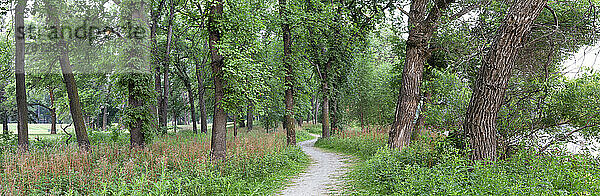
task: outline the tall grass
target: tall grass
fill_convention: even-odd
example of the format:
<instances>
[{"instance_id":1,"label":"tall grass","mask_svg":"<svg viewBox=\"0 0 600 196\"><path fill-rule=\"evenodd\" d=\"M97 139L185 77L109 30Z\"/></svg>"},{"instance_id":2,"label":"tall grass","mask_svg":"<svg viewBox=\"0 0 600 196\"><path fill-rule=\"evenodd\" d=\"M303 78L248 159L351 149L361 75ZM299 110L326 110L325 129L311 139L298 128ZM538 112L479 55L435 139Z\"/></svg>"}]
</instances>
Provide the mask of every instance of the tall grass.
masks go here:
<instances>
[{"instance_id":1,"label":"tall grass","mask_svg":"<svg viewBox=\"0 0 600 196\"><path fill-rule=\"evenodd\" d=\"M284 132L264 133L251 132L228 140L227 147L228 153L226 162L211 164L209 159L210 139L207 135L180 134L156 138L142 150L131 149L121 142L107 142L94 145L91 152L79 151L75 146L55 145L43 148L34 148L24 154L11 149L5 149L1 160L0 183L0 195L50 194L55 195L86 194L119 195L126 194L141 195L152 194L219 195L240 194L263 194L271 192L282 185L287 176L297 173L308 164L308 159L298 147L285 147Z\"/></svg>"},{"instance_id":2,"label":"tall grass","mask_svg":"<svg viewBox=\"0 0 600 196\"><path fill-rule=\"evenodd\" d=\"M460 151L455 149L440 136L429 133L423 133L414 140L411 145L400 150L391 150L385 147L387 133L383 132L374 133L356 131L351 129L349 132L317 141L318 146L341 152L355 155L360 158L346 178L350 185L346 191L347 195L597 195L600 191L600 160L584 155L575 155L564 153L542 156L535 155L536 153L525 150L521 151L510 158L493 163L484 164L477 162L472 162Z\"/></svg>"}]
</instances>

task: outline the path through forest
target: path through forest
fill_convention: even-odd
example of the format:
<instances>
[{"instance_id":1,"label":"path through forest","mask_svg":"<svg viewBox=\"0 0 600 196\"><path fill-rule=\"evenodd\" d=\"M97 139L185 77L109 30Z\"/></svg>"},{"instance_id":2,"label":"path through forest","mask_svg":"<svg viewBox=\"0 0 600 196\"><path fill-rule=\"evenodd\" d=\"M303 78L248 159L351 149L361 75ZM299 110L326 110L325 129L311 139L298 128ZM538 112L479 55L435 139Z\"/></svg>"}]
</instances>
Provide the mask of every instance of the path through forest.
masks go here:
<instances>
[{"instance_id":1,"label":"path through forest","mask_svg":"<svg viewBox=\"0 0 600 196\"><path fill-rule=\"evenodd\" d=\"M309 155L313 162L308 168L307 171L292 181L293 183L279 194L284 196L325 195L332 193L342 183L339 179L340 176L344 174L347 167L347 164L343 161L344 157L331 152L325 152L322 150L314 147L314 143L318 140L316 139L305 141L298 144L307 155ZM318 138L319 135L310 134Z\"/></svg>"}]
</instances>

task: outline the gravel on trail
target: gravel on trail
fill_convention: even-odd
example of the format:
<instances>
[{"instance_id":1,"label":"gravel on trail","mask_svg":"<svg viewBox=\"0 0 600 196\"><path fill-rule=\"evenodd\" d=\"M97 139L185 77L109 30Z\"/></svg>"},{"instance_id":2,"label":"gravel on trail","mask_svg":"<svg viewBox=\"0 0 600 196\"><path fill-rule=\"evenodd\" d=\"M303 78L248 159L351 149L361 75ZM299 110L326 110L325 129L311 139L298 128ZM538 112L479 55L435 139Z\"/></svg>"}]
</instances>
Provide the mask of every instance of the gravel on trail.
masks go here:
<instances>
[{"instance_id":1,"label":"gravel on trail","mask_svg":"<svg viewBox=\"0 0 600 196\"><path fill-rule=\"evenodd\" d=\"M312 196L333 194L334 192L342 183L339 178L346 172L348 164L344 162L344 157L335 153L324 151L315 147L314 144L317 140L317 139L310 140L298 143L298 144L307 155L312 159L313 163L307 168L306 172L295 178L289 186L277 195L290 196ZM310 134L318 138L319 135Z\"/></svg>"}]
</instances>

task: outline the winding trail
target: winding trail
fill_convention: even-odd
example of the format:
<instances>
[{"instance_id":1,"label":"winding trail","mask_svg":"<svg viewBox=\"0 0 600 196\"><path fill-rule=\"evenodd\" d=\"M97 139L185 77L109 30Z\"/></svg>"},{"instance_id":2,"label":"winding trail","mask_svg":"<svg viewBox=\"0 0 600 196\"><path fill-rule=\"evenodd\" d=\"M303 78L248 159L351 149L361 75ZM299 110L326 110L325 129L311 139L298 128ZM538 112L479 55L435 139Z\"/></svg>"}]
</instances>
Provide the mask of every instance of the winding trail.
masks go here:
<instances>
[{"instance_id":1,"label":"winding trail","mask_svg":"<svg viewBox=\"0 0 600 196\"><path fill-rule=\"evenodd\" d=\"M343 183L338 179L345 173L347 164L343 162L344 157L334 153L329 152L325 152L315 147L314 144L318 139L314 139L298 143L298 144L302 149L313 161L306 171L307 172L292 180L293 183L284 190L278 195L287 196L306 196L329 195ZM310 134L313 136L319 138L319 135Z\"/></svg>"}]
</instances>

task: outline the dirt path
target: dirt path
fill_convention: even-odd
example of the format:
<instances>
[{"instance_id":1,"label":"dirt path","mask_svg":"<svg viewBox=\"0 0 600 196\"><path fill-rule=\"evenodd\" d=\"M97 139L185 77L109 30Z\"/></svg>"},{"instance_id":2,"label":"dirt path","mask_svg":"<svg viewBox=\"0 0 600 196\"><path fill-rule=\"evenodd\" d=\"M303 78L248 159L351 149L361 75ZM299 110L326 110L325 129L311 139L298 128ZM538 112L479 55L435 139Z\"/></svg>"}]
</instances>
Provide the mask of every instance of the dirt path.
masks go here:
<instances>
[{"instance_id":1,"label":"dirt path","mask_svg":"<svg viewBox=\"0 0 600 196\"><path fill-rule=\"evenodd\" d=\"M344 158L342 156L329 152L325 152L315 147L314 144L317 139L305 141L298 144L307 155L309 155L313 162L308 168L307 171L292 181L293 183L279 194L277 195L290 196L301 196L325 195L330 194L331 190L334 190L341 182L337 179L346 172L345 171L347 164L343 162ZM316 137L320 137L318 135L310 134Z\"/></svg>"}]
</instances>

